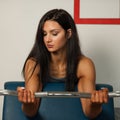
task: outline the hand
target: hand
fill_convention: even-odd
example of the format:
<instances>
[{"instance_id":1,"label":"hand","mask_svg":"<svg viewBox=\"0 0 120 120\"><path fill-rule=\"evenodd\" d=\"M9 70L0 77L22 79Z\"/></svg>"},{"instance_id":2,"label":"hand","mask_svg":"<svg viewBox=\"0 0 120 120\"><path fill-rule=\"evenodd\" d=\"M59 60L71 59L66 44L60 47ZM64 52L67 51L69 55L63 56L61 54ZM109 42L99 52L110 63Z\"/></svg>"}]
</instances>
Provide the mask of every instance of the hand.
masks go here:
<instances>
[{"instance_id":1,"label":"hand","mask_svg":"<svg viewBox=\"0 0 120 120\"><path fill-rule=\"evenodd\" d=\"M26 89L22 87L18 87L17 89L18 95L18 100L23 103L34 103L35 101L34 93L32 91L28 90L26 90Z\"/></svg>"},{"instance_id":2,"label":"hand","mask_svg":"<svg viewBox=\"0 0 120 120\"><path fill-rule=\"evenodd\" d=\"M93 103L99 103L97 104L107 103L109 98L108 95L108 89L106 88L100 90L96 90L92 92L91 101Z\"/></svg>"}]
</instances>

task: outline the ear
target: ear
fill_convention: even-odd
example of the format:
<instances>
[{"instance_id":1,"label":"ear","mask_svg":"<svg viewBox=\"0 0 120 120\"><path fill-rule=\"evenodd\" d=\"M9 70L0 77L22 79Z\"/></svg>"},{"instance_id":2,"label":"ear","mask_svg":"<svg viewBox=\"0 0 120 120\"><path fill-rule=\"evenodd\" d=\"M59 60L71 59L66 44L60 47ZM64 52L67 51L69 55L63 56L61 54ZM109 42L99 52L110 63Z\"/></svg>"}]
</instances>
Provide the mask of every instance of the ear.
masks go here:
<instances>
[{"instance_id":1,"label":"ear","mask_svg":"<svg viewBox=\"0 0 120 120\"><path fill-rule=\"evenodd\" d=\"M73 30L69 29L67 31L67 39L69 39L72 35L72 31Z\"/></svg>"}]
</instances>

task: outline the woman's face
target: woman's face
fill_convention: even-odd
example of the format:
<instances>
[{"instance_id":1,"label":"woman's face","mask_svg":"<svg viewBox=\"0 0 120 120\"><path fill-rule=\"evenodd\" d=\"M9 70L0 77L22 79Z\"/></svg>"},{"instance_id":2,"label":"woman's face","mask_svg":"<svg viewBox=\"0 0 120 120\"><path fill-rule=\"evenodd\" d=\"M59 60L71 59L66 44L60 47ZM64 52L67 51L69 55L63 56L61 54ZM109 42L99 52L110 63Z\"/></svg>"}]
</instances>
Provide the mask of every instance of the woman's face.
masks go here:
<instances>
[{"instance_id":1,"label":"woman's face","mask_svg":"<svg viewBox=\"0 0 120 120\"><path fill-rule=\"evenodd\" d=\"M43 37L44 43L49 52L57 52L63 50L63 47L64 49L67 41L67 34L65 30L56 22L51 20L47 20L44 24L43 29L44 36Z\"/></svg>"}]
</instances>

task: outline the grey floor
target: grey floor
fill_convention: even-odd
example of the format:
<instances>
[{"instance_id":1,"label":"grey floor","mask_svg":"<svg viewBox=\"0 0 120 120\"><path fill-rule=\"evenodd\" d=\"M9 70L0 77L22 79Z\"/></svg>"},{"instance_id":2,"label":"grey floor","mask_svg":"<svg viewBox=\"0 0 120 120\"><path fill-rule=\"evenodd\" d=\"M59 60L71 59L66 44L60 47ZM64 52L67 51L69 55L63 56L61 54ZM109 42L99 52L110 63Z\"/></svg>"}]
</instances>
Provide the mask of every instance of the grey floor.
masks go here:
<instances>
[{"instance_id":1,"label":"grey floor","mask_svg":"<svg viewBox=\"0 0 120 120\"><path fill-rule=\"evenodd\" d=\"M115 120L120 120L120 108L115 108Z\"/></svg>"}]
</instances>

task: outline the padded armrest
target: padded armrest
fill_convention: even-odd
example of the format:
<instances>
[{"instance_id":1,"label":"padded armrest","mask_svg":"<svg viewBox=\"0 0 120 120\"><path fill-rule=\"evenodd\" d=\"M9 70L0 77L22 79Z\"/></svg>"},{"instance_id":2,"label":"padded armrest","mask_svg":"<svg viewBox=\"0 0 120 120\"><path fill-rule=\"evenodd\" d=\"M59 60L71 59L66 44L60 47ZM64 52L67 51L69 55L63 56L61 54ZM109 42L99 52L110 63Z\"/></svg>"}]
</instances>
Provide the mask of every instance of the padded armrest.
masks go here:
<instances>
[{"instance_id":1,"label":"padded armrest","mask_svg":"<svg viewBox=\"0 0 120 120\"><path fill-rule=\"evenodd\" d=\"M18 100L17 97L11 96L6 96L4 97L3 112L3 118L2 120L40 120L89 120L83 113L81 104L79 98L42 98L41 101L38 114L33 118L29 118L25 116L21 109L21 104ZM107 104L103 104L103 110L96 120L114 120L114 107L113 100L114 99L110 98L108 103ZM64 83L49 83L44 87L43 91L64 91ZM7 82L3 85L5 89L16 90L17 86L24 86L24 82L20 82L17 81L13 82ZM96 87L96 89L100 89L102 87L106 87L111 91L113 90L112 86L107 84L97 84Z\"/></svg>"}]
</instances>

